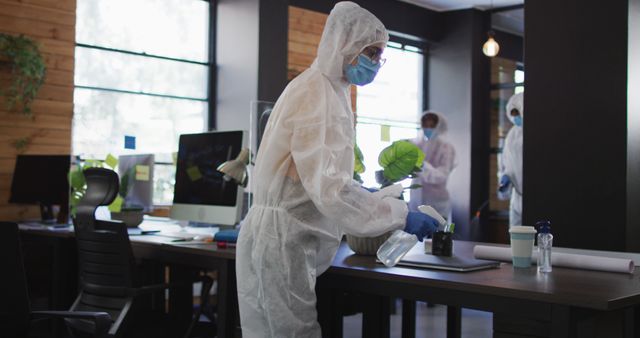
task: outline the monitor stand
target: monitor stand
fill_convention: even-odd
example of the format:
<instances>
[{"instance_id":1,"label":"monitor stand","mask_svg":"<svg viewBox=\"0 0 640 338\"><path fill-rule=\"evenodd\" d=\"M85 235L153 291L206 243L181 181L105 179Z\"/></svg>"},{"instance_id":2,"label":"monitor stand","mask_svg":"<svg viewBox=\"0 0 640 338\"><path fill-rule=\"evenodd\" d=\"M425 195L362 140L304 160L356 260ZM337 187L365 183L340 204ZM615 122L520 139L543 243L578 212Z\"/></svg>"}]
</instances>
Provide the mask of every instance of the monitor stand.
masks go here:
<instances>
[{"instance_id":1,"label":"monitor stand","mask_svg":"<svg viewBox=\"0 0 640 338\"><path fill-rule=\"evenodd\" d=\"M69 225L69 218L68 207L64 206L55 206L51 204L41 203L40 204L41 223L45 224L54 225L58 224ZM56 210L57 212L57 218L56 215Z\"/></svg>"}]
</instances>

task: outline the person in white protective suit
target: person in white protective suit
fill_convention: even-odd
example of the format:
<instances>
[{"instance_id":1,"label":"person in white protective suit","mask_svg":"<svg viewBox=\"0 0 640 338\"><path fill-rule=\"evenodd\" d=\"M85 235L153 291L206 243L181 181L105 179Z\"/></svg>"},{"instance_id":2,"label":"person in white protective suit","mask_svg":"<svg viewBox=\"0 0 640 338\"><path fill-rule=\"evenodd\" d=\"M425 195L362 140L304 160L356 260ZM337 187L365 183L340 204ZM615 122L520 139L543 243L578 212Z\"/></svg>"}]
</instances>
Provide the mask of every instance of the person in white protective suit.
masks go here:
<instances>
[{"instance_id":1,"label":"person in white protective suit","mask_svg":"<svg viewBox=\"0 0 640 338\"><path fill-rule=\"evenodd\" d=\"M498 174L499 180L498 197L502 199L506 199L510 198L510 217L509 222L510 226L517 225L521 225L522 219L523 168L523 93L519 93L512 96L507 103L506 112L507 116L513 125L506 137L499 165L499 170Z\"/></svg>"},{"instance_id":2,"label":"person in white protective suit","mask_svg":"<svg viewBox=\"0 0 640 338\"><path fill-rule=\"evenodd\" d=\"M372 81L382 63L381 54L388 38L385 27L375 16L351 2L339 2L329 14L319 46L317 57L311 66L289 83L277 101L271 114L257 156L253 174L254 202L240 230L236 253L236 267L239 307L243 337L322 337L317 319L315 287L316 277L330 267L344 233L365 237L377 236L394 229L403 229L422 238L436 230L437 222L427 215L409 212L405 202L389 195L399 195L402 191L392 188L372 194L353 181L354 155L354 132L349 91L350 83L363 85Z\"/></svg>"},{"instance_id":3,"label":"person in white protective suit","mask_svg":"<svg viewBox=\"0 0 640 338\"><path fill-rule=\"evenodd\" d=\"M425 154L423 165L423 171L414 178L412 184L418 184L422 186L420 189L415 189L411 190L411 197L409 205L410 210L415 211L419 205L430 205L439 213L444 217L450 219L451 211L450 195L447 189L447 182L450 175L456 165L456 155L454 146L446 139L447 127L447 121L444 115L438 112L426 111L421 118L421 128L420 136L411 141L418 146Z\"/></svg>"}]
</instances>

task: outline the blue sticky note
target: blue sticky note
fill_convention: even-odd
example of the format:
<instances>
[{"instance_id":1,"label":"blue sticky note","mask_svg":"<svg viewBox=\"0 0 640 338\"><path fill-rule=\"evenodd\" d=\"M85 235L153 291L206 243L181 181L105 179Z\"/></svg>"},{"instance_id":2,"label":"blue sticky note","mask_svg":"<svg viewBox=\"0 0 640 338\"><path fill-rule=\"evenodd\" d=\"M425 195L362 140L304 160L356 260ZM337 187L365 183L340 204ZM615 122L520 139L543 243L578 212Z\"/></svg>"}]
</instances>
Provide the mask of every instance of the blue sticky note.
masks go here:
<instances>
[{"instance_id":1,"label":"blue sticky note","mask_svg":"<svg viewBox=\"0 0 640 338\"><path fill-rule=\"evenodd\" d=\"M124 148L127 149L135 149L136 147L136 138L133 136L126 136L125 134L124 141Z\"/></svg>"}]
</instances>

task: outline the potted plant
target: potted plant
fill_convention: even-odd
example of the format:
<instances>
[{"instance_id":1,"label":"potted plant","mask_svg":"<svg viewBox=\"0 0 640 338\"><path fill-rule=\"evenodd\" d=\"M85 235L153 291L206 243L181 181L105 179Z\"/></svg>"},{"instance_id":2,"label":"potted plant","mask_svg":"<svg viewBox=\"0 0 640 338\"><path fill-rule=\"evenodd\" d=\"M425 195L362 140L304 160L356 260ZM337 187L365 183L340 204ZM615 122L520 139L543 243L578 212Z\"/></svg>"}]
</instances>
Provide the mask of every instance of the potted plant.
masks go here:
<instances>
[{"instance_id":1,"label":"potted plant","mask_svg":"<svg viewBox=\"0 0 640 338\"><path fill-rule=\"evenodd\" d=\"M382 169L376 172L376 182L383 188L394 184L408 178L414 178L417 174L421 172L425 155L417 146L410 142L405 140L400 140L393 143L381 151L378 157L378 163ZM378 249L391 234L391 231L376 237L364 238L350 235L346 235L347 242L350 248L357 254L370 255L374 255ZM361 181L360 176L365 170L363 163L363 154L357 146L354 148L355 154L354 179ZM413 189L420 187L420 185L413 185L408 188Z\"/></svg>"},{"instance_id":2,"label":"potted plant","mask_svg":"<svg viewBox=\"0 0 640 338\"><path fill-rule=\"evenodd\" d=\"M16 36L0 33L0 64L7 64L11 75L9 84L7 88L0 88L0 94L5 95L8 110L12 110L19 107L21 112L27 116L31 116L31 110L30 105L35 98L45 78L46 70L44 59L39 50L38 44L33 40L22 35Z\"/></svg>"}]
</instances>

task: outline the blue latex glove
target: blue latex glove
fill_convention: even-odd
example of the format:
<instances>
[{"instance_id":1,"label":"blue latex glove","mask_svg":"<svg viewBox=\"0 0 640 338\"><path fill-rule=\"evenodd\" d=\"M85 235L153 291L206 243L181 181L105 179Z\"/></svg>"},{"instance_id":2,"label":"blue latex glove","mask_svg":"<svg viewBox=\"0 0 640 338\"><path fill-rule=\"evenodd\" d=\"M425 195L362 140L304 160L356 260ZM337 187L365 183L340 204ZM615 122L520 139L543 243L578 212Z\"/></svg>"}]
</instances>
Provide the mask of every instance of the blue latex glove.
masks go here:
<instances>
[{"instance_id":1,"label":"blue latex glove","mask_svg":"<svg viewBox=\"0 0 640 338\"><path fill-rule=\"evenodd\" d=\"M498 190L503 193L507 191L511 183L511 182L508 176L506 175L502 175L502 178L501 176L499 186Z\"/></svg>"},{"instance_id":2,"label":"blue latex glove","mask_svg":"<svg viewBox=\"0 0 640 338\"><path fill-rule=\"evenodd\" d=\"M420 241L437 230L439 224L435 219L423 213L419 212L409 212L406 219L406 224L404 230L405 232L416 235Z\"/></svg>"}]
</instances>

